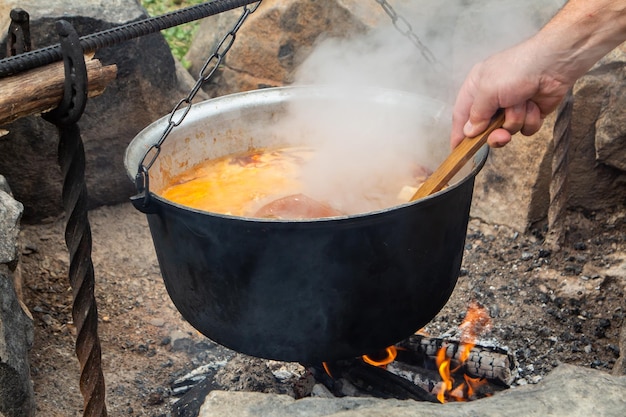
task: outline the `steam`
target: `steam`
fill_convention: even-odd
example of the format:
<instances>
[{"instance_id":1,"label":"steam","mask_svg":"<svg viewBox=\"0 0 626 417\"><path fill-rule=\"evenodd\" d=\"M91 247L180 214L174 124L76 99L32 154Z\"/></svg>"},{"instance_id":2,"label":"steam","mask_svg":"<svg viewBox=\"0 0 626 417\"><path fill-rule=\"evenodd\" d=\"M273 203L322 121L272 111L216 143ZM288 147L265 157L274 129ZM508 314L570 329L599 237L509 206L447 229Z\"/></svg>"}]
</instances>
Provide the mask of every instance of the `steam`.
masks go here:
<instances>
[{"instance_id":1,"label":"steam","mask_svg":"<svg viewBox=\"0 0 626 417\"><path fill-rule=\"evenodd\" d=\"M451 0L388 0L394 9L410 23L414 32L438 60L435 65L425 60L418 48L394 28L390 19L384 16L383 23L365 34L346 39L330 38L320 41L295 74L295 85L322 85L347 90L352 99L334 101L314 109L308 104L297 103L289 110L294 117L288 122L290 135L298 131L312 140L311 145L319 151L317 157L306 166L303 179L311 196L329 202L338 209L366 211L376 209L381 200L389 200L391 194L410 181L416 162L433 170L449 151L448 140L452 106L458 87L473 64L493 53L521 41L536 32L565 1ZM380 109L372 107L367 98L367 88L391 89L435 99L439 103L413 108ZM357 202L365 199L365 206L356 208Z\"/></svg>"}]
</instances>

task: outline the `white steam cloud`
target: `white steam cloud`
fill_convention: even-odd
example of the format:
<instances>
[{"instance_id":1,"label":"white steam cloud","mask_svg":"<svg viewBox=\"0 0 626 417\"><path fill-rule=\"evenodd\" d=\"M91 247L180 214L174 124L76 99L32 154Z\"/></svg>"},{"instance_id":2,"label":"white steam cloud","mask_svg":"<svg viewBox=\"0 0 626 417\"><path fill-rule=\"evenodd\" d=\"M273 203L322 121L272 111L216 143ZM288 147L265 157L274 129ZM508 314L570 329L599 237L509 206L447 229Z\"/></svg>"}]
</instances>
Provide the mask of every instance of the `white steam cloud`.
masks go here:
<instances>
[{"instance_id":1,"label":"white steam cloud","mask_svg":"<svg viewBox=\"0 0 626 417\"><path fill-rule=\"evenodd\" d=\"M533 34L564 4L564 0L437 0L388 0L394 9L410 23L414 32L439 62L434 65L425 60L416 46L394 28L389 18L383 19L384 24L365 34L346 39L329 38L320 42L297 71L294 84L307 85L320 85L354 89L356 97L371 87L397 90L440 100L440 105L391 109L382 113L360 98L342 102L338 101L313 110L307 105L296 105L291 110L295 118L289 123L302 123L302 130L314 139L319 156L306 167L304 180L308 187L306 192L314 198L328 201L338 209L368 211L376 208L379 201L388 197L376 195L377 191L393 184L399 190L409 179L417 161L433 170L449 151L448 138L451 109L458 87L473 64L495 52L519 42ZM427 122L437 119L437 129ZM357 201L364 201L366 206L356 207Z\"/></svg>"}]
</instances>

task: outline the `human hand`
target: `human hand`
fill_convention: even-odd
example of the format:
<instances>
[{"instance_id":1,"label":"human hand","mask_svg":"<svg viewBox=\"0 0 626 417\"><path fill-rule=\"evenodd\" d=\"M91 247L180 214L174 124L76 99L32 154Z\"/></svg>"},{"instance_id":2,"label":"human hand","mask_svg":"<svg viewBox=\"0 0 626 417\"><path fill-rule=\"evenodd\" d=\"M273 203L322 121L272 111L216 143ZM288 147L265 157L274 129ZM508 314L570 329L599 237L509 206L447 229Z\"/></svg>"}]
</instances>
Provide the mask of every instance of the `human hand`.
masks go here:
<instances>
[{"instance_id":1,"label":"human hand","mask_svg":"<svg viewBox=\"0 0 626 417\"><path fill-rule=\"evenodd\" d=\"M502 147L510 141L513 134L520 132L524 135L532 135L540 129L545 117L555 110L575 80L571 80L562 74L557 73L559 58L557 54L542 49L536 39L532 38L514 47L501 52L474 66L460 88L453 111L452 133L450 139L452 148L458 145L465 136L473 137L483 132L498 109L503 108L506 116L503 127L492 132L487 139L491 147Z\"/></svg>"}]
</instances>

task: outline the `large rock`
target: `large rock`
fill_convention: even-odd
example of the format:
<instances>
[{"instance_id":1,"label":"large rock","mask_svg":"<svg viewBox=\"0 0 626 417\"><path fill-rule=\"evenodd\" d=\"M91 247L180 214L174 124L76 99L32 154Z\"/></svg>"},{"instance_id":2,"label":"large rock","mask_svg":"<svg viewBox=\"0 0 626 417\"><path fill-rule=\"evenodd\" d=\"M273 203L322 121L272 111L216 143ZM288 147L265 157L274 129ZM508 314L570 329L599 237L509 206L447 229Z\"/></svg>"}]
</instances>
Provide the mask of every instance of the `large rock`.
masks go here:
<instances>
[{"instance_id":1,"label":"large rock","mask_svg":"<svg viewBox=\"0 0 626 417\"><path fill-rule=\"evenodd\" d=\"M125 201L133 192L133 188L125 173L123 157L127 144L143 127L171 111L176 102L187 95L194 79L175 61L162 35L157 33L97 51L96 55L105 65L114 64L118 67L117 78L101 96L90 99L80 123L87 159L86 177L91 207ZM0 140L0 171L9 179L15 195L25 206L24 221L30 221L59 214L61 210L61 175L57 163L57 133L54 127L37 116L24 118L2 128L11 132ZM34 0L0 0L0 27L1 33L7 33L9 8L19 7L29 12L31 19L31 37L35 48L59 42L54 26L56 21L62 18L71 22L81 36L147 17L144 9L134 0L115 0L104 2L97 0L76 1L68 0L53 0L45 2ZM6 51L3 43L0 51Z\"/></svg>"},{"instance_id":2,"label":"large rock","mask_svg":"<svg viewBox=\"0 0 626 417\"><path fill-rule=\"evenodd\" d=\"M285 395L263 394L259 393L214 391L207 396L200 410L199 417L228 417L251 416L278 417L296 416L305 417L358 417L362 416L375 417L409 417L422 415L436 417L467 417L471 416L500 417L505 415L511 417L545 416L560 417L586 417L590 416L621 417L626 409L626 377L614 377L600 371L561 364L538 384L514 388L477 401L462 403L435 404L421 402L348 397L336 399L308 398L297 400Z\"/></svg>"},{"instance_id":3,"label":"large rock","mask_svg":"<svg viewBox=\"0 0 626 417\"><path fill-rule=\"evenodd\" d=\"M35 412L33 388L30 376L30 370L28 354L34 338L32 320L22 308L14 287L15 271L17 264L17 242L19 231L19 223L23 208L21 204L13 199L5 186L4 178L0 175L0 414L9 417L24 417L33 416Z\"/></svg>"}]
</instances>

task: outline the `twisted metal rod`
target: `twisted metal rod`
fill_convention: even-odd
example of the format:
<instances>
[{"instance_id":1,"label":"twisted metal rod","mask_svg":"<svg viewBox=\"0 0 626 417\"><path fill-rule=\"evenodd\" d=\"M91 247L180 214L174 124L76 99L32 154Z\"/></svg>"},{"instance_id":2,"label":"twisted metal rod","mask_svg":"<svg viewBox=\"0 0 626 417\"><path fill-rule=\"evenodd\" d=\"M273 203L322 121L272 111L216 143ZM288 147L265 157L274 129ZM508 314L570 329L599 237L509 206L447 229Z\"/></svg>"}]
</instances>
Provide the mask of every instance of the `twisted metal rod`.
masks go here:
<instances>
[{"instance_id":1,"label":"twisted metal rod","mask_svg":"<svg viewBox=\"0 0 626 417\"><path fill-rule=\"evenodd\" d=\"M66 217L65 241L69 252L70 262L68 275L73 295L72 315L77 331L75 350L81 368L80 389L84 399L84 416L93 417L107 417L105 401L105 383L101 365L101 348L97 330L98 322L97 306L94 294L95 281L93 264L91 258L92 240L87 208L87 190L85 180L85 152L78 125L74 123L67 126L59 126L59 145L58 152L59 162L64 178L62 196Z\"/></svg>"},{"instance_id":2,"label":"twisted metal rod","mask_svg":"<svg viewBox=\"0 0 626 417\"><path fill-rule=\"evenodd\" d=\"M215 0L171 12L163 15L132 22L99 32L81 37L80 44L86 54L102 48L116 45L129 40L133 39L196 20L217 14L253 3L259 0ZM31 69L39 67L62 60L63 57L60 44L56 44L0 60L0 77L12 75Z\"/></svg>"},{"instance_id":3,"label":"twisted metal rod","mask_svg":"<svg viewBox=\"0 0 626 417\"><path fill-rule=\"evenodd\" d=\"M83 415L87 417L106 417L105 386L101 363L101 347L97 329L98 321L97 307L94 292L95 283L93 263L91 257L92 239L87 207L87 189L85 179L85 152L78 123L84 111L87 99L87 72L83 53L77 33L69 22L62 20L57 22L57 29L63 54L65 73L65 89L63 98L57 108L43 115L44 119L54 124L59 130L58 160L63 176L62 198L66 219L65 239L70 259L68 276L73 295L72 315L77 331L75 350L81 369L79 385L84 401Z\"/></svg>"}]
</instances>

